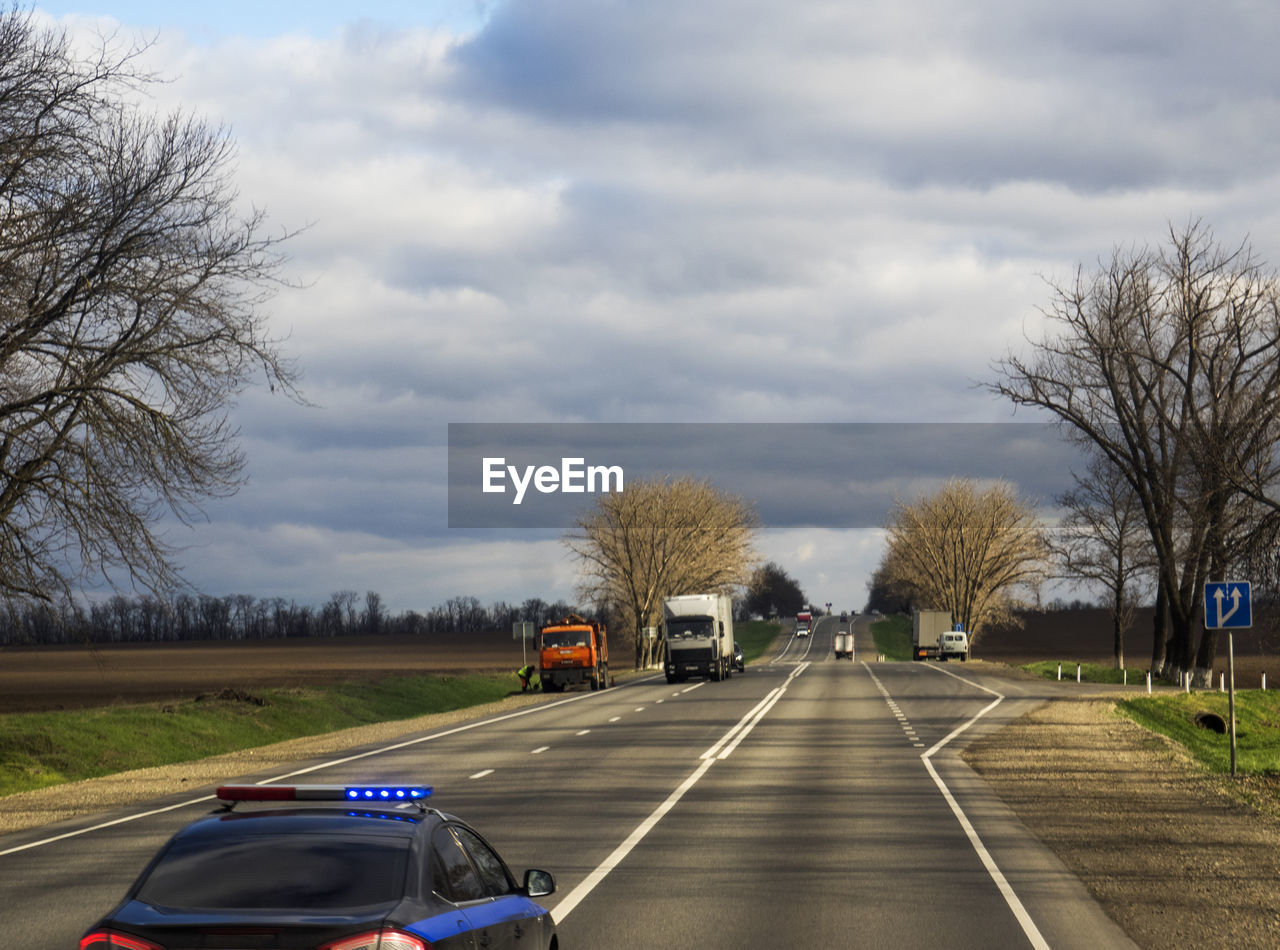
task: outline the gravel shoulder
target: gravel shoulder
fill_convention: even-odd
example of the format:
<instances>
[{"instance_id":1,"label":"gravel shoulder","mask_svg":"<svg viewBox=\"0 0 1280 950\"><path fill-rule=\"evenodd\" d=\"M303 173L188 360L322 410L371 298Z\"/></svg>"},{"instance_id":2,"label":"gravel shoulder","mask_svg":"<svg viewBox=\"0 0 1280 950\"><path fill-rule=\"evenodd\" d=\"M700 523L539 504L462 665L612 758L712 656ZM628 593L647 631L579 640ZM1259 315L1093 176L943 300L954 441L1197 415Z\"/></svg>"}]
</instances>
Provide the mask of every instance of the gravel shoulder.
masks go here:
<instances>
[{"instance_id":1,"label":"gravel shoulder","mask_svg":"<svg viewBox=\"0 0 1280 950\"><path fill-rule=\"evenodd\" d=\"M973 742L961 756L1085 885L1114 920L1143 948L1269 948L1280 946L1280 820L1251 807L1228 789L1231 778L1206 774L1179 746L1117 714L1110 698L1082 697L1051 701L1000 730Z\"/></svg>"}]
</instances>

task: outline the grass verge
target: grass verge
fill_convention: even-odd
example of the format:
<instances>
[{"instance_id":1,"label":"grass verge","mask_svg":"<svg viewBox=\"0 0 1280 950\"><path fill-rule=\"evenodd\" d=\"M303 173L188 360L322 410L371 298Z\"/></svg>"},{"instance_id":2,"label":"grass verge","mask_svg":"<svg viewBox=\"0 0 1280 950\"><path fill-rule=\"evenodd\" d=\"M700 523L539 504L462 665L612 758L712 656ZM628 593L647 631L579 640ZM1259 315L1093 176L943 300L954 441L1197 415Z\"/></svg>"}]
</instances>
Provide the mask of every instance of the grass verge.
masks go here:
<instances>
[{"instance_id":1,"label":"grass verge","mask_svg":"<svg viewBox=\"0 0 1280 950\"><path fill-rule=\"evenodd\" d=\"M1023 668L1047 679L1058 680L1060 671L1062 680L1075 680L1077 676L1077 665L1080 669L1080 682L1122 684L1126 682L1124 670L1103 664L1051 661L1042 661L1024 665ZM1129 669L1127 682L1131 685L1139 685L1145 682L1146 672L1142 669Z\"/></svg>"},{"instance_id":2,"label":"grass verge","mask_svg":"<svg viewBox=\"0 0 1280 950\"><path fill-rule=\"evenodd\" d=\"M1230 771L1230 737L1199 726L1194 721L1200 712L1214 713L1226 720L1228 716L1228 697L1226 693L1206 691L1155 696L1142 696L1122 700L1116 703L1119 712L1149 729L1167 736L1184 746L1196 760L1211 772L1223 774ZM1237 773L1245 775L1280 777L1280 691L1243 690L1236 692Z\"/></svg>"},{"instance_id":3,"label":"grass verge","mask_svg":"<svg viewBox=\"0 0 1280 950\"><path fill-rule=\"evenodd\" d=\"M770 621L748 621L734 624L735 639L743 649L744 659L747 664L762 657L770 648L781 630L781 624Z\"/></svg>"},{"instance_id":4,"label":"grass verge","mask_svg":"<svg viewBox=\"0 0 1280 950\"><path fill-rule=\"evenodd\" d=\"M448 711L499 700L513 693L513 677L507 675L409 678L299 689L226 690L191 700L0 716L0 796L140 768L171 764L351 727Z\"/></svg>"},{"instance_id":5,"label":"grass verge","mask_svg":"<svg viewBox=\"0 0 1280 950\"><path fill-rule=\"evenodd\" d=\"M871 630L877 652L890 661L911 661L913 652L912 635L912 619L905 615L894 615L872 623Z\"/></svg>"}]
</instances>

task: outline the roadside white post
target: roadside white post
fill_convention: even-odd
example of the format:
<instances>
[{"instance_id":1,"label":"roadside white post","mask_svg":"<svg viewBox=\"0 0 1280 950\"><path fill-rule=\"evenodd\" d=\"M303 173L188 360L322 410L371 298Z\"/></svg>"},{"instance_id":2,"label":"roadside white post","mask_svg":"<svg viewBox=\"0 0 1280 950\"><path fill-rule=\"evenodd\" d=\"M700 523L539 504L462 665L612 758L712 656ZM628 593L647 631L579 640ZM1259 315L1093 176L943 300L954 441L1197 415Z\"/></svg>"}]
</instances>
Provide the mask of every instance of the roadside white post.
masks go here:
<instances>
[{"instance_id":1,"label":"roadside white post","mask_svg":"<svg viewBox=\"0 0 1280 950\"><path fill-rule=\"evenodd\" d=\"M1076 681L1078 684L1081 683L1081 670L1082 666L1079 662L1077 665L1077 672Z\"/></svg>"},{"instance_id":2,"label":"roadside white post","mask_svg":"<svg viewBox=\"0 0 1280 950\"><path fill-rule=\"evenodd\" d=\"M1152 694L1152 673L1148 670L1146 674L1146 685L1148 694Z\"/></svg>"},{"instance_id":3,"label":"roadside white post","mask_svg":"<svg viewBox=\"0 0 1280 950\"><path fill-rule=\"evenodd\" d=\"M1062 678L1062 665L1059 661L1057 668L1057 678L1060 682Z\"/></svg>"},{"instance_id":4,"label":"roadside white post","mask_svg":"<svg viewBox=\"0 0 1280 950\"><path fill-rule=\"evenodd\" d=\"M1262 691L1266 691L1267 687L1266 684L1266 672L1262 670L1261 677L1261 687Z\"/></svg>"},{"instance_id":5,"label":"roadside white post","mask_svg":"<svg viewBox=\"0 0 1280 950\"><path fill-rule=\"evenodd\" d=\"M1226 691L1225 677L1225 673L1220 673L1220 692Z\"/></svg>"}]
</instances>

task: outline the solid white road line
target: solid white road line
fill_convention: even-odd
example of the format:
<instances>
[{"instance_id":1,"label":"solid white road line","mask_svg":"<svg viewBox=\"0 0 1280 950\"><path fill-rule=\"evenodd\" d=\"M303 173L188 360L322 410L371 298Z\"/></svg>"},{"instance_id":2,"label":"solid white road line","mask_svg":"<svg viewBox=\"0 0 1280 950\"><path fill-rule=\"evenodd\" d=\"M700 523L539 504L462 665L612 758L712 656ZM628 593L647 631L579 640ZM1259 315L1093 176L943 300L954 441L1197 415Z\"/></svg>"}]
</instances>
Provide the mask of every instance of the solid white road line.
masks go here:
<instances>
[{"instance_id":1,"label":"solid white road line","mask_svg":"<svg viewBox=\"0 0 1280 950\"><path fill-rule=\"evenodd\" d=\"M636 846L699 779L703 776L713 763L714 759L706 759L699 766L596 868L585 877L564 899L551 909L553 917L557 924L561 924L572 911Z\"/></svg>"},{"instance_id":2,"label":"solid white road line","mask_svg":"<svg viewBox=\"0 0 1280 950\"><path fill-rule=\"evenodd\" d=\"M381 747L361 753L332 760L263 780L256 784L268 784L280 782L290 778L441 738L484 726L550 709L569 703L606 695L601 692L593 692L534 706L401 742ZM80 829L52 836L0 851L1 856L35 848L136 820L215 800L215 796L209 795L188 800L172 805L131 814ZM649 677L635 682L648 682L656 677Z\"/></svg>"},{"instance_id":3,"label":"solid white road line","mask_svg":"<svg viewBox=\"0 0 1280 950\"><path fill-rule=\"evenodd\" d=\"M1003 701L1004 695L979 683L937 667L928 667L997 697L993 701L922 754L921 758L928 772L956 817L975 851L1035 950L1050 950L1050 946L1038 929L1024 906L987 849L965 813L933 765L931 760L934 755Z\"/></svg>"},{"instance_id":4,"label":"solid white road line","mask_svg":"<svg viewBox=\"0 0 1280 950\"><path fill-rule=\"evenodd\" d=\"M775 704L785 690L785 685L773 690L724 735L720 740L701 756L701 763L631 834L551 910L556 924L562 924L567 917L614 868L618 866L640 842L709 769L713 763L726 757ZM795 669L787 679L788 683L808 666L806 662ZM732 746L720 750L733 738Z\"/></svg>"}]
</instances>

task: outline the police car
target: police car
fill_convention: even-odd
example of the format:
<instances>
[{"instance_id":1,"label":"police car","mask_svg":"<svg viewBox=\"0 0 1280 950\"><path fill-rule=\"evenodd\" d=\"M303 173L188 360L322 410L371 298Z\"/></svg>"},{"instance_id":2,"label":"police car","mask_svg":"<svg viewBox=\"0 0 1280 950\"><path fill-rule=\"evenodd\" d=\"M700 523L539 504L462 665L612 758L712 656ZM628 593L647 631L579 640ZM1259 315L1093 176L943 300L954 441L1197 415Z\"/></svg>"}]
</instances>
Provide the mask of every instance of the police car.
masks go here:
<instances>
[{"instance_id":1,"label":"police car","mask_svg":"<svg viewBox=\"0 0 1280 950\"><path fill-rule=\"evenodd\" d=\"M79 940L79 950L186 950L192 948L306 948L310 950L421 950L515 946L550 950L559 944L550 912L537 901L555 892L554 877L544 870L528 870L519 884L494 849L467 823L426 805L430 787L404 785L222 786L216 793L224 806L176 833L144 870L120 903ZM268 807L236 810L246 802L271 803Z\"/></svg>"}]
</instances>

